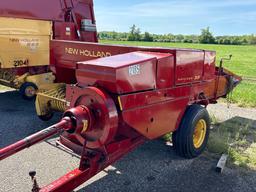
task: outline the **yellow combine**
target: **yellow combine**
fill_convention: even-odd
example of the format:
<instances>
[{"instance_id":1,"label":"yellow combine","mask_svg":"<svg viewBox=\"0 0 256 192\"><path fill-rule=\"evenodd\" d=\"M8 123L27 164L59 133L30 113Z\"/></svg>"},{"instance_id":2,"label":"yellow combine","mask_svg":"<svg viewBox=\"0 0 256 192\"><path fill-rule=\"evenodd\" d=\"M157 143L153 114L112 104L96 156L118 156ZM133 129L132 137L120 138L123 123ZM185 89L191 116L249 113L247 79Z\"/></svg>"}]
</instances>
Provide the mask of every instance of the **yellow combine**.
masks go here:
<instances>
[{"instance_id":1,"label":"yellow combine","mask_svg":"<svg viewBox=\"0 0 256 192\"><path fill-rule=\"evenodd\" d=\"M1 28L0 29L0 41L1 45L0 50L0 83L4 85L12 87L20 90L21 95L26 99L33 98L39 85L53 83L55 78L50 71L49 73L46 65L49 65L49 44L52 37L52 21L46 21L22 19L8 18L0 17Z\"/></svg>"},{"instance_id":2,"label":"yellow combine","mask_svg":"<svg viewBox=\"0 0 256 192\"><path fill-rule=\"evenodd\" d=\"M93 5L93 0L42 0L25 0L27 1L14 0L2 1L0 3L0 41L1 45L0 52L0 84L15 88L20 90L20 92L25 99L33 99L38 89L40 90L42 85L46 86L53 83L54 81L62 83L62 79L55 78L49 69L50 59L50 46L51 40L64 40L75 41L98 42Z\"/></svg>"}]
</instances>

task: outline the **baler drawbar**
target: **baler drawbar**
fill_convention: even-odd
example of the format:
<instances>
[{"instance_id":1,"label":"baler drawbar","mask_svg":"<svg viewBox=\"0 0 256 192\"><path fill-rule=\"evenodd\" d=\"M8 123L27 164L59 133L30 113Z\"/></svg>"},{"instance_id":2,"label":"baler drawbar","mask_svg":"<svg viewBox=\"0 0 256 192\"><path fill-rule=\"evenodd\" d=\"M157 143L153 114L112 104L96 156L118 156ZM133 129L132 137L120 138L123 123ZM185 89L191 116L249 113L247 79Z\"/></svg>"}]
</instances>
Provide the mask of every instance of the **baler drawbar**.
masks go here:
<instances>
[{"instance_id":1,"label":"baler drawbar","mask_svg":"<svg viewBox=\"0 0 256 192\"><path fill-rule=\"evenodd\" d=\"M33 145L43 141L44 140L49 138L57 134L61 131L65 130L67 131L71 129L71 119L67 117L65 118L64 118L58 123L30 136L23 139L15 143L4 148L0 149L0 160L2 160L26 148L28 148Z\"/></svg>"},{"instance_id":2,"label":"baler drawbar","mask_svg":"<svg viewBox=\"0 0 256 192\"><path fill-rule=\"evenodd\" d=\"M33 188L32 192L67 192L71 191L76 188L96 174L119 159L125 154L132 150L140 144L144 142L145 139L142 137L137 137L130 139L121 139L108 145L103 151L96 151L84 148L81 155L81 160L79 168L76 169L55 181L49 185L42 188L36 187L38 182L35 182ZM84 129L93 129L88 125L92 124L90 118L89 109L84 106L78 106L66 112L62 120L58 123L37 133L32 135L13 144L5 148L0 149L0 161L22 150L64 131L71 133L79 132L79 130Z\"/></svg>"}]
</instances>

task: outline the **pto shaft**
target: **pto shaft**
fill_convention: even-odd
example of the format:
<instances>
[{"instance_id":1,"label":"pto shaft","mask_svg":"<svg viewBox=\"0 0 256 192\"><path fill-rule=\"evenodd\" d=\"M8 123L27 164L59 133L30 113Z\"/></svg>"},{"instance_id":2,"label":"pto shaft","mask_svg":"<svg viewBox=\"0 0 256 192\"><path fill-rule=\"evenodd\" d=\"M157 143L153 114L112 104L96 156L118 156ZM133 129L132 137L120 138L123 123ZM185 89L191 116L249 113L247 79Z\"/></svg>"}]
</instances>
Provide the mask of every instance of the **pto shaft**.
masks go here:
<instances>
[{"instance_id":1,"label":"pto shaft","mask_svg":"<svg viewBox=\"0 0 256 192\"><path fill-rule=\"evenodd\" d=\"M68 130L72 128L72 123L70 118L69 117L65 117L58 123L41 131L36 133L17 142L4 148L0 149L0 161L26 148L28 148L33 145L40 142L57 134L61 131L64 130Z\"/></svg>"}]
</instances>

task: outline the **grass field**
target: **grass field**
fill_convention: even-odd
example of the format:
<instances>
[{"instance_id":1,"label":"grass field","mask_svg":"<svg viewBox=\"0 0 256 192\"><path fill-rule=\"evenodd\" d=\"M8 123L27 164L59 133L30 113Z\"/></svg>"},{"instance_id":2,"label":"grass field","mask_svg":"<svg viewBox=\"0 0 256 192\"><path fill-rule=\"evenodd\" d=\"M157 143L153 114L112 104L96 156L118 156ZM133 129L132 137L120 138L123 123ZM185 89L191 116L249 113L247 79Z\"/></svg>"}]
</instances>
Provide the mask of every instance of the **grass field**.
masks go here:
<instances>
[{"instance_id":1,"label":"grass field","mask_svg":"<svg viewBox=\"0 0 256 192\"><path fill-rule=\"evenodd\" d=\"M219 63L220 58L229 56L231 53L233 56L232 61L223 63L225 67L239 75L243 77L255 79L255 81L250 81L244 80L235 90L232 96L231 101L238 104L239 106L246 107L256 107L256 50L256 46L245 46L223 45L215 45L197 44L175 43L169 43L147 42L139 42L117 41L107 41L103 40L102 43L113 44L122 44L136 46L143 46L166 47L190 48L202 49L213 50L217 52L217 62Z\"/></svg>"},{"instance_id":2,"label":"grass field","mask_svg":"<svg viewBox=\"0 0 256 192\"><path fill-rule=\"evenodd\" d=\"M253 120L240 117L235 117L228 120L224 122L219 123L218 121L214 121L214 115L213 118L213 128L210 135L207 149L209 152L221 155L221 154L226 153L224 154L229 154L229 161L234 164L242 167L251 169L256 170L256 138L255 121Z\"/></svg>"}]
</instances>

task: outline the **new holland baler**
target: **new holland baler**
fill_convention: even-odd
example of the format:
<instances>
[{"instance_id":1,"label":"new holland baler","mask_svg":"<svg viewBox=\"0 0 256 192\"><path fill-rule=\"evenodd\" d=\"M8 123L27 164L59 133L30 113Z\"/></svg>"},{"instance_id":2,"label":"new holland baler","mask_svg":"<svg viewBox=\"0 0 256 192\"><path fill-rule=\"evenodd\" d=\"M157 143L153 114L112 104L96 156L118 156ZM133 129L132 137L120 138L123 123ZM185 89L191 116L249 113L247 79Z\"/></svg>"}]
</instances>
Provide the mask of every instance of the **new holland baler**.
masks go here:
<instances>
[{"instance_id":1,"label":"new holland baler","mask_svg":"<svg viewBox=\"0 0 256 192\"><path fill-rule=\"evenodd\" d=\"M60 143L82 157L78 168L63 176L47 186L40 188L34 177L36 173L30 172L34 183L32 191L49 192L67 192L71 191L114 162L147 140L156 139L173 131L172 138L174 148L179 155L188 158L194 158L201 154L206 146L210 129L210 119L206 108L209 103L216 103L218 98L224 97L241 81L240 77L221 67L215 65L216 52L201 50L166 48L154 48L138 47L116 46L88 43L64 41L53 41L51 47L51 55L55 63L52 67L58 78L63 78L62 74L66 74L67 82L75 79L76 83L64 85L45 92L39 95L38 104L46 112L50 109L65 111L62 120L58 123L18 142L4 148L0 149L0 161L24 149L55 135L60 133ZM103 55L109 56L99 59Z\"/></svg>"},{"instance_id":2,"label":"new holland baler","mask_svg":"<svg viewBox=\"0 0 256 192\"><path fill-rule=\"evenodd\" d=\"M71 40L75 40L91 42L97 42L97 34L92 0L21 0L10 0L6 1L0 1L0 41L1 45L0 52L0 84L12 87L20 90L21 95L26 99L33 99L35 94L39 86L44 84L53 83L55 78L48 66L49 64L50 46L49 44L51 39Z\"/></svg>"}]
</instances>

